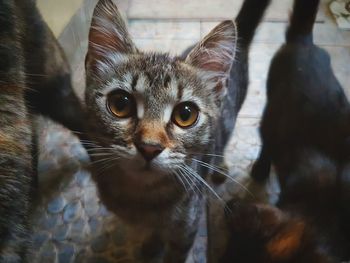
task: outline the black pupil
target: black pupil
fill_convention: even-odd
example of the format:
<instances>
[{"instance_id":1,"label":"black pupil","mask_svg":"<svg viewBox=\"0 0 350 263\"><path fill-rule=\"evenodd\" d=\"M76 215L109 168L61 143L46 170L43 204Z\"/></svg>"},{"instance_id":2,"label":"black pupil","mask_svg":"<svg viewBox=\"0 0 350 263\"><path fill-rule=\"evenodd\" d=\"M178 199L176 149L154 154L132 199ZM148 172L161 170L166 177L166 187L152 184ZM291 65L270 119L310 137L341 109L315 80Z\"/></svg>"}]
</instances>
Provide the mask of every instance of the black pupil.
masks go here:
<instances>
[{"instance_id":1,"label":"black pupil","mask_svg":"<svg viewBox=\"0 0 350 263\"><path fill-rule=\"evenodd\" d=\"M185 122L189 120L191 118L192 110L191 112L191 107L187 105L185 106L183 106L179 111L180 118Z\"/></svg>"},{"instance_id":2,"label":"black pupil","mask_svg":"<svg viewBox=\"0 0 350 263\"><path fill-rule=\"evenodd\" d=\"M115 105L116 109L121 112L125 110L126 110L129 105L130 101L128 97L129 96L124 95L120 95L119 97L118 95Z\"/></svg>"}]
</instances>

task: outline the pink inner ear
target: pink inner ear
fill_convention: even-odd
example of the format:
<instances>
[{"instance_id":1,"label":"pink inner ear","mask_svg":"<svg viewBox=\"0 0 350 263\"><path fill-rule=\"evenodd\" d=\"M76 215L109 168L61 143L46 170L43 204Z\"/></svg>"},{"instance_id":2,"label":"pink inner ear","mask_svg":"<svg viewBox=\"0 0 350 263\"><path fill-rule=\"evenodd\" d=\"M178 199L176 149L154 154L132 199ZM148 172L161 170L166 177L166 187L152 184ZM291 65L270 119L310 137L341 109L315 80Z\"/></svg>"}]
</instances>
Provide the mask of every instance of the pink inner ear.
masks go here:
<instances>
[{"instance_id":1,"label":"pink inner ear","mask_svg":"<svg viewBox=\"0 0 350 263\"><path fill-rule=\"evenodd\" d=\"M88 65L90 69L94 69L98 61L108 60L109 53L130 53L136 50L131 40L127 31L126 26L117 8L112 0L100 0L95 8L89 34L89 44L88 53L86 61L86 65Z\"/></svg>"},{"instance_id":2,"label":"pink inner ear","mask_svg":"<svg viewBox=\"0 0 350 263\"><path fill-rule=\"evenodd\" d=\"M221 41L222 42L228 40L223 39L219 39L219 37L218 36L216 40L215 38L215 34L214 36L208 39L201 45L205 47L205 49L201 50L200 53L197 58L198 60L198 66L203 69L211 71L224 72L229 65L231 61L228 55L225 59L223 52L227 51L225 50L220 50L220 45L222 45Z\"/></svg>"},{"instance_id":3,"label":"pink inner ear","mask_svg":"<svg viewBox=\"0 0 350 263\"><path fill-rule=\"evenodd\" d=\"M197 53L192 59L194 65L202 69L202 70L213 71L223 74L228 73L234 58L234 44L225 40L219 40L211 39L211 41L218 41L205 46L200 48ZM232 45L232 47L228 48L228 45Z\"/></svg>"},{"instance_id":4,"label":"pink inner ear","mask_svg":"<svg viewBox=\"0 0 350 263\"><path fill-rule=\"evenodd\" d=\"M105 34L102 34L99 30L92 27L90 31L89 38L90 43L89 44L88 53L86 59L86 65L90 65L89 66L91 70L96 70L96 65L98 61L102 61L104 60L106 55L106 51L111 51L109 52L117 51L116 43L112 37Z\"/></svg>"},{"instance_id":5,"label":"pink inner ear","mask_svg":"<svg viewBox=\"0 0 350 263\"><path fill-rule=\"evenodd\" d=\"M204 70L220 72L225 72L226 70L227 65L224 64L226 63L220 63L216 61L209 61L212 59L209 57L207 58L203 56L201 59L204 61L200 61L201 65L199 67Z\"/></svg>"},{"instance_id":6,"label":"pink inner ear","mask_svg":"<svg viewBox=\"0 0 350 263\"><path fill-rule=\"evenodd\" d=\"M96 26L92 26L89 35L89 51L97 54L103 54L107 52L129 53L133 51L133 46L131 40L128 39L128 33L124 38L121 31L121 33L117 33L117 29L109 29L113 32L104 33L103 30L107 30L110 28L104 28Z\"/></svg>"},{"instance_id":7,"label":"pink inner ear","mask_svg":"<svg viewBox=\"0 0 350 263\"><path fill-rule=\"evenodd\" d=\"M107 49L108 46L109 51L117 51L117 39L115 39L110 35L104 34L102 33L92 24L93 25L90 31L89 38L90 43L89 46L89 55L93 57L94 59L99 60L100 60L103 55L102 49Z\"/></svg>"},{"instance_id":8,"label":"pink inner ear","mask_svg":"<svg viewBox=\"0 0 350 263\"><path fill-rule=\"evenodd\" d=\"M217 75L212 76L218 80L227 77L233 61L235 53L236 45L236 29L235 24L231 21L225 21L221 23L210 32L203 41L196 46L188 56L186 60L188 63L205 71L217 72Z\"/></svg>"}]
</instances>

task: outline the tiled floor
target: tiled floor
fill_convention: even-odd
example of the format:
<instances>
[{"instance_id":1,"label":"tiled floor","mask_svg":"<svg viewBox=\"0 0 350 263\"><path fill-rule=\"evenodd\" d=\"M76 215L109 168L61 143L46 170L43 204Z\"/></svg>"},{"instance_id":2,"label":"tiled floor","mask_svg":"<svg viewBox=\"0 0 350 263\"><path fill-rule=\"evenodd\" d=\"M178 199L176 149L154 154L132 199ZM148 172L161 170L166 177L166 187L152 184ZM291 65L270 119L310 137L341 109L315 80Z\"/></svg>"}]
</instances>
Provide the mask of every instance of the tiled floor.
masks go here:
<instances>
[{"instance_id":1,"label":"tiled floor","mask_svg":"<svg viewBox=\"0 0 350 263\"><path fill-rule=\"evenodd\" d=\"M84 168L88 162L86 154L77 141L69 132L58 126L46 121L41 121L41 131L42 152L40 158L40 180L42 192L42 199L39 203L37 213L38 223L35 228L35 262L53 262L57 263L82 262L139 262L139 247L128 242L126 229L122 227L116 218L105 210L98 199L94 185L90 180L88 171ZM120 1L121 7L129 19L129 28L135 42L140 49L149 50L169 51L173 54L179 54L187 47L196 42L222 19L231 17L238 9L242 0L195 0L191 1L157 0L132 0L128 1ZM265 19L259 28L250 52L250 75L251 79L247 98L239 115L237 125L226 155L230 168L230 173L233 177L246 185L256 197L261 198L259 190L246 181L249 170L258 153L260 145L257 129L265 101L265 82L270 59L283 41L287 14L291 4L290 0L275 0ZM350 97L350 32L339 31L328 12L324 1L315 30L315 41L330 52L334 71ZM92 8L96 0L87 0L86 6L78 11L76 16L70 21L70 26L63 31L60 40L72 65L75 88L80 95L84 91L84 70L83 63L86 50L88 26ZM203 226L188 262L206 262L205 255L206 232ZM246 194L238 184L228 182L227 186L216 190L225 197ZM276 187L270 187L268 191L275 191ZM220 213L214 209L211 213ZM277 195L270 195L273 199Z\"/></svg>"}]
</instances>

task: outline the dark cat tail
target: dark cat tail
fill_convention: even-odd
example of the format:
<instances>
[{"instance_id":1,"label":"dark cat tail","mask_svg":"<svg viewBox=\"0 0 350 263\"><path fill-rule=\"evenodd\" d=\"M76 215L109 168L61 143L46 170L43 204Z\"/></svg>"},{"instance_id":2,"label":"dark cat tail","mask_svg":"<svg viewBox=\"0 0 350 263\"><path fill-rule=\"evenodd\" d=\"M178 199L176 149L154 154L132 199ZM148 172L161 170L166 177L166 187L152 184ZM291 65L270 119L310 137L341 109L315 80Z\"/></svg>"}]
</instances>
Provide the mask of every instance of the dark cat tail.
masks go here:
<instances>
[{"instance_id":1,"label":"dark cat tail","mask_svg":"<svg viewBox=\"0 0 350 263\"><path fill-rule=\"evenodd\" d=\"M320 0L295 0L294 2L293 13L291 17L290 25L287 31L286 35L286 39L287 43L292 43L294 42L306 44L313 44L313 36L312 32L316 17Z\"/></svg>"},{"instance_id":2,"label":"dark cat tail","mask_svg":"<svg viewBox=\"0 0 350 263\"><path fill-rule=\"evenodd\" d=\"M264 14L266 9L272 0L245 0L236 18L236 21L238 29L238 33L240 40L239 40L241 47L245 47L249 46L254 36L255 31L261 20Z\"/></svg>"}]
</instances>

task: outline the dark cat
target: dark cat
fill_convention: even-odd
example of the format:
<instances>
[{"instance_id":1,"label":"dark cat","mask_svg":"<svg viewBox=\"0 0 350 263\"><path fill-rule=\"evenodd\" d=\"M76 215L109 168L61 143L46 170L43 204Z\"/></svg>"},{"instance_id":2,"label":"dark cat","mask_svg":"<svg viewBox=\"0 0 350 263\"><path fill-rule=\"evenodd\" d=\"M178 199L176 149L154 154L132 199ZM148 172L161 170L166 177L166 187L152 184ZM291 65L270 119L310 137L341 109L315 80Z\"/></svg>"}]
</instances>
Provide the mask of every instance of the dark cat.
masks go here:
<instances>
[{"instance_id":1,"label":"dark cat","mask_svg":"<svg viewBox=\"0 0 350 263\"><path fill-rule=\"evenodd\" d=\"M247 86L247 53L252 36L264 10L255 7L265 7L268 1L246 1L239 17L239 51L236 56L236 25L231 21L224 21L215 28L183 58L154 53L141 53L133 44L117 8L111 0L100 0L95 9L89 39L89 49L86 60L87 77L86 98L90 140L97 146L89 151L93 162L94 178L98 185L100 197L106 206L134 228L150 230L153 242L158 239L166 245L164 262L184 262L191 246L197 229L197 223L203 204L201 192L209 185L203 180L204 174L197 171L192 162L199 166L210 167L211 158L201 158L222 152L232 131L237 113L244 99ZM242 16L252 16L250 25ZM145 245L146 250L151 251L150 247Z\"/></svg>"},{"instance_id":2,"label":"dark cat","mask_svg":"<svg viewBox=\"0 0 350 263\"><path fill-rule=\"evenodd\" d=\"M27 258L30 228L30 210L35 193L37 160L36 137L34 116L38 113L43 114L66 125L73 130L83 127L82 122L83 118L79 119L83 114L80 104L72 90L70 80L70 71L60 46L42 19L33 0L17 1L0 0L0 263L30 262Z\"/></svg>"},{"instance_id":3,"label":"dark cat","mask_svg":"<svg viewBox=\"0 0 350 263\"><path fill-rule=\"evenodd\" d=\"M350 109L348 101L342 88L336 78L331 67L330 58L327 52L313 44L312 31L319 1L311 0L306 2L296 1L290 26L286 35L287 43L282 46L272 60L267 81L267 103L261 124L260 131L263 144L261 152L252 172L253 178L261 182L268 178L271 162L276 166L277 173L284 176L278 177L283 191L288 173L295 163L293 159L298 155L295 151L309 147L327 155L341 163L346 163L349 159Z\"/></svg>"},{"instance_id":4,"label":"dark cat","mask_svg":"<svg viewBox=\"0 0 350 263\"><path fill-rule=\"evenodd\" d=\"M259 181L265 181L269 175L271 161L276 169L283 195L285 189L295 180L289 175L296 165L301 150L309 148L333 160L339 171L337 178L339 183L337 189L339 201L337 205L340 210L343 230L350 234L350 228L348 222L350 218L350 210L347 204L350 199L349 192L349 179L348 166L349 162L350 106L342 88L335 76L331 67L330 58L328 53L314 44L312 31L319 3L317 0L313 0L306 3L297 0L294 5L294 10L290 26L286 34L287 42L278 52L273 59L270 68L267 84L267 94L268 102L265 109L260 129L263 145L259 158L252 169L252 177Z\"/></svg>"},{"instance_id":5,"label":"dark cat","mask_svg":"<svg viewBox=\"0 0 350 263\"><path fill-rule=\"evenodd\" d=\"M299 153L297 159L288 175L287 184L277 204L278 208L271 205L249 203L233 201L229 202L226 218L230 235L224 256L220 262L227 263L231 262L258 263L305 263L310 262L314 263L339 262L343 260L349 260L349 246L348 237L342 226L343 217L339 207L339 187L337 181L339 174L334 161L312 150L303 149Z\"/></svg>"},{"instance_id":6,"label":"dark cat","mask_svg":"<svg viewBox=\"0 0 350 263\"><path fill-rule=\"evenodd\" d=\"M329 55L323 50L313 44L312 31L319 4L318 0L303 1L295 0L293 13L287 35L287 41L273 58L268 76L267 89L268 100L261 125L261 134L263 146L260 156L252 171L253 178L259 181L265 181L269 175L271 162L275 167L281 187L281 193L277 205L279 209L261 205L231 205L232 213L226 216L232 232L230 241L223 262L336 262L349 259L349 242L344 218L347 218L344 207L348 202L343 188L348 185L344 176L349 156L347 149L349 105L346 97L331 68Z\"/></svg>"}]
</instances>

